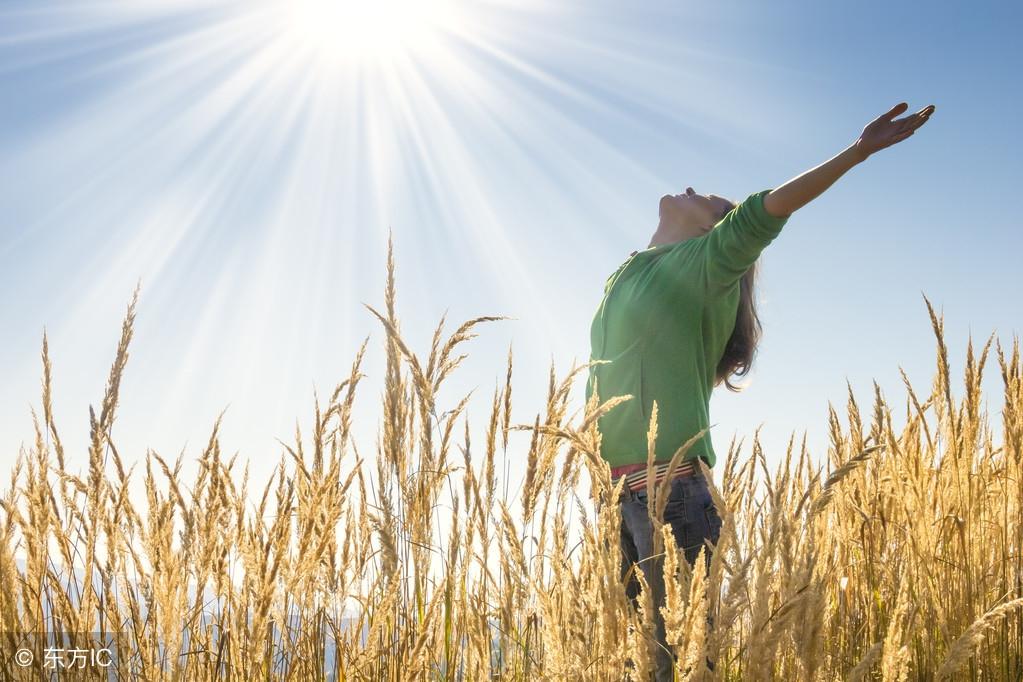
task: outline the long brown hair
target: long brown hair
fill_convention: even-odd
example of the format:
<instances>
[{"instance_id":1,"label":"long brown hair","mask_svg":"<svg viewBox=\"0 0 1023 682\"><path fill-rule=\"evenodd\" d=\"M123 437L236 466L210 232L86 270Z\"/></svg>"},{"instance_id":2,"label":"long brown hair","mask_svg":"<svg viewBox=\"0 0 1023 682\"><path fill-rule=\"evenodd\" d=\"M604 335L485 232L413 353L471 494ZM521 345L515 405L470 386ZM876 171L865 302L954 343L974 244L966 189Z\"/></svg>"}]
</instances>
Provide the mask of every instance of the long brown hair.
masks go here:
<instances>
[{"instance_id":1,"label":"long brown hair","mask_svg":"<svg viewBox=\"0 0 1023 682\"><path fill-rule=\"evenodd\" d=\"M741 391L742 387L733 384L728 380L732 376L745 376L750 370L762 330L755 303L755 286L759 261L755 261L742 277L740 281L740 295L735 326L716 369L715 385L724 381L727 388L735 392Z\"/></svg>"}]
</instances>

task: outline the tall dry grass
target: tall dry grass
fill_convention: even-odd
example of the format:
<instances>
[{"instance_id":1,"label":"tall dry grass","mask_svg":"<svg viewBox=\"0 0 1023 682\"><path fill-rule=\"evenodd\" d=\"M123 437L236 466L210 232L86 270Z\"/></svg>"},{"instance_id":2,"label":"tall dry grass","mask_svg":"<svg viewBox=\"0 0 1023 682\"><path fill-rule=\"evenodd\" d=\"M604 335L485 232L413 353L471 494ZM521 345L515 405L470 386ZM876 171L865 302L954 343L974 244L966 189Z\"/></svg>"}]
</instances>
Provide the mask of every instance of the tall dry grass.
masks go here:
<instances>
[{"instance_id":1,"label":"tall dry grass","mask_svg":"<svg viewBox=\"0 0 1023 682\"><path fill-rule=\"evenodd\" d=\"M642 595L638 612L627 600L619 573L619 522L607 466L598 456L597 417L627 398L593 399L577 420L569 412L571 387L587 364L559 379L551 368L546 410L524 425L511 423L512 353L508 355L503 388L494 392L483 444L471 444L465 397L439 414L438 390L466 356L458 350L490 316L470 320L445 339L442 320L424 359L403 342L396 311L393 254L389 249L384 312L369 308L386 332L386 377L382 403L383 427L374 458L363 458L351 436L352 412L366 342L323 406L317 399L310 433L297 432L268 481L253 483L244 464L222 453L218 417L190 481L181 475L182 458L171 461L151 451L137 462L121 455L111 435L139 294L131 299L99 414L92 412L87 471L71 472L53 412L51 364L44 333L41 415L34 412L35 442L18 455L0 505L0 667L6 680L18 672L11 658L23 632L103 633L117 644L117 679L178 680L604 680L645 679L652 666L653 603ZM704 661L716 660L715 680L1020 679L1023 674L1021 535L1023 515L1023 379L1017 338L1008 357L996 346L1003 387L999 445L981 405L981 380L992 339L977 357L968 347L962 401L954 399L942 323L926 301L937 342L936 374L926 397L909 385L899 428L876 383L870 409L862 410L850 389L844 412L831 409L825 471L792 442L776 470L770 472L758 440L744 459L733 441L711 490L724 523L707 572L701 558L691 569L660 525L667 580L664 616L680 679L711 679ZM510 454L528 463L520 497L499 494L498 466L507 466L510 432L528 431L529 450ZM38 662L46 643L30 641ZM145 498L130 493L140 479ZM663 512L663 488L653 508ZM716 626L704 631L708 611Z\"/></svg>"}]
</instances>

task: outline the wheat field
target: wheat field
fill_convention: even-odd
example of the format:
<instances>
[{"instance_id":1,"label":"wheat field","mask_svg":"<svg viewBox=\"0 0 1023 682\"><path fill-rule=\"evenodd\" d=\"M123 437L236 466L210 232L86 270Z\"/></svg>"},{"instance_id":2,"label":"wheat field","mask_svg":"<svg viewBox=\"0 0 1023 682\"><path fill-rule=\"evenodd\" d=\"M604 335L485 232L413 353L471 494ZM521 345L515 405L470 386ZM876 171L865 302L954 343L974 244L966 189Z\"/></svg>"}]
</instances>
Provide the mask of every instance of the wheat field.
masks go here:
<instances>
[{"instance_id":1,"label":"wheat field","mask_svg":"<svg viewBox=\"0 0 1023 682\"><path fill-rule=\"evenodd\" d=\"M0 679L40 679L51 642L39 633L65 633L76 649L99 636L116 654L115 664L81 666L74 679L163 680L647 680L653 667L653 604L641 594L638 611L628 601L620 573L619 522L607 466L599 457L596 418L628 397L591 400L575 423L569 418L572 386L587 364L559 379L551 368L546 410L521 424L512 421L512 353L491 406L484 444L470 443L465 398L451 407L436 404L439 387L464 359L458 347L494 316L471 319L445 338L441 319L427 356L416 355L403 341L396 313L393 252L389 247L384 312L369 308L385 332L386 364L381 436L372 457L363 457L349 432L365 343L325 404L316 403L312 433L295 435L269 481L251 481L244 463L224 456L216 420L193 477L152 450L135 462L122 457L110 435L132 335L138 288L128 307L102 403L92 414L87 469L70 472L51 404L51 367L45 334L42 343L42 398L31 446L22 448L0 490ZM997 427L981 409L980 384L994 334L978 355L968 346L961 402L954 399L942 323L927 300L937 348L934 381L927 391L916 391L903 373L905 406L887 405L875 383L873 405L860 407L850 390L844 413L830 409L828 450L817 463L805 447L790 447L772 472L757 439L746 456L733 442L710 488L724 523L707 572L701 559L692 570L671 542L663 542L667 598L663 612L680 680L1023 680L1023 374L1016 337L1009 353L995 344L1004 393ZM524 484L515 500L498 494L497 458L510 456L528 462ZM509 434L517 429L528 433L529 451L508 453ZM651 507L663 511L665 488L653 492ZM714 629L705 631L706 613L714 614Z\"/></svg>"}]
</instances>

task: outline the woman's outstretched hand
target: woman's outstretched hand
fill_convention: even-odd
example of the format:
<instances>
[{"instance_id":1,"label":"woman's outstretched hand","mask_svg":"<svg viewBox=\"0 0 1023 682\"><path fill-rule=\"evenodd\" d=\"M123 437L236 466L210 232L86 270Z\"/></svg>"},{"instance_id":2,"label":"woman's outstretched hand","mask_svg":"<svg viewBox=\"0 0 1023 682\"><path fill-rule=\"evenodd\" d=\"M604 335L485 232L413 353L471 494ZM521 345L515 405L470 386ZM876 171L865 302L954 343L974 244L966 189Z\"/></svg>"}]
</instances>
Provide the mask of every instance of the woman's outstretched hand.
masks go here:
<instances>
[{"instance_id":1,"label":"woman's outstretched hand","mask_svg":"<svg viewBox=\"0 0 1023 682\"><path fill-rule=\"evenodd\" d=\"M902 102L869 123L863 130L854 146L856 150L864 159L875 152L899 142L911 136L915 130L924 124L935 109L934 105L929 105L915 113L900 119L893 118L907 110L908 103Z\"/></svg>"}]
</instances>

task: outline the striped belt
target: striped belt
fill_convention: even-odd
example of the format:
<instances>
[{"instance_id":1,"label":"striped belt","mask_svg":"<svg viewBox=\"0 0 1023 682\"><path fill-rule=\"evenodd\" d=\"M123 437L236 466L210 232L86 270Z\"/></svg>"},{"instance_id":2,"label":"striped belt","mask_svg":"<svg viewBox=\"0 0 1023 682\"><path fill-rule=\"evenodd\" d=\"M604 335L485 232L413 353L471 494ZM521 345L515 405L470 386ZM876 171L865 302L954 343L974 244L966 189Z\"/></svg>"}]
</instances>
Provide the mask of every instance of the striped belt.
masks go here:
<instances>
[{"instance_id":1,"label":"striped belt","mask_svg":"<svg viewBox=\"0 0 1023 682\"><path fill-rule=\"evenodd\" d=\"M647 489L647 464L637 464L623 465L611 469L611 482L613 486L624 476L625 482L623 490L627 489L634 492ZM695 475L699 470L694 460L687 460L676 467L673 478ZM669 462L654 463L654 485L659 484L666 476L669 466Z\"/></svg>"}]
</instances>

